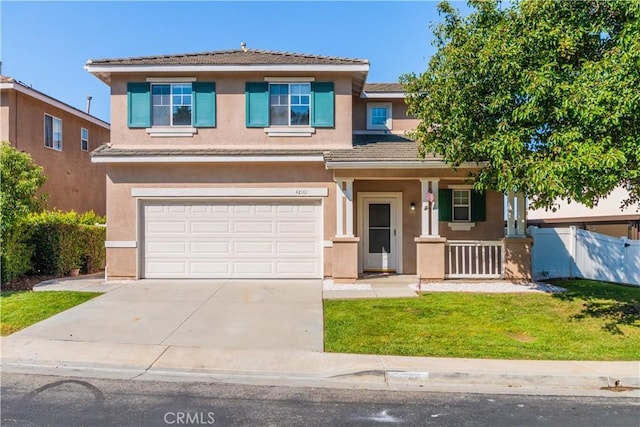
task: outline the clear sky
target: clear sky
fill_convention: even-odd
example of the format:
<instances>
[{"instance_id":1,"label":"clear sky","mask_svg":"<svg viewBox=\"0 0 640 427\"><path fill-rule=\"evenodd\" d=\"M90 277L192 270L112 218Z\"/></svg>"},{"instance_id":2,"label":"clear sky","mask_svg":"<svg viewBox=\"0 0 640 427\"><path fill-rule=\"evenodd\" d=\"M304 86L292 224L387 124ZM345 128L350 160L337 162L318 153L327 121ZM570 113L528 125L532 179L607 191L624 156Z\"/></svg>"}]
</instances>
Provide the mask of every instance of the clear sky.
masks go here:
<instances>
[{"instance_id":1,"label":"clear sky","mask_svg":"<svg viewBox=\"0 0 640 427\"><path fill-rule=\"evenodd\" d=\"M87 94L93 97L91 114L109 122L109 88L82 68L88 59L93 59L238 49L244 40L249 48L367 59L371 62L368 82L396 82L402 73L424 71L429 58L433 53L431 24L441 20L436 10L437 1L382 1L308 2L298 1L276 2L224 2L212 1L178 2L152 1L130 2L77 1L73 2L34 2L1 0L0 9L2 74L16 79L77 108L85 109ZM457 8L467 9L464 3L453 2Z\"/></svg>"}]
</instances>

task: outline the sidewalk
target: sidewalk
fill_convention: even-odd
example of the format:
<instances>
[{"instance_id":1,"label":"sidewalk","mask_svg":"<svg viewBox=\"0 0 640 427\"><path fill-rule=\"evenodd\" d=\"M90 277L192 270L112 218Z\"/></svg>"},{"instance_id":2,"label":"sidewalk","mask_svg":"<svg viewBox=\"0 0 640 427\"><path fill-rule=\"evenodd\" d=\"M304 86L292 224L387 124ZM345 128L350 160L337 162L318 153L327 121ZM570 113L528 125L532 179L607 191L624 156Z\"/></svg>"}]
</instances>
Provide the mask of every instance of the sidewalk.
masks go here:
<instances>
[{"instance_id":1,"label":"sidewalk","mask_svg":"<svg viewBox=\"0 0 640 427\"><path fill-rule=\"evenodd\" d=\"M385 356L263 349L259 351L244 349L156 344L131 344L55 339L17 334L2 338L1 369L5 372L12 372L139 380L227 382L270 385L335 387L359 389L441 391L514 394L570 395L640 398L640 362L540 361L468 359ZM325 296L372 297L410 296L416 293L404 283L372 283L370 287L363 286L351 291L338 290L325 283ZM37 290L62 289L110 291L129 282L105 283L100 277L44 282ZM601 389L617 385L631 389L614 391Z\"/></svg>"}]
</instances>

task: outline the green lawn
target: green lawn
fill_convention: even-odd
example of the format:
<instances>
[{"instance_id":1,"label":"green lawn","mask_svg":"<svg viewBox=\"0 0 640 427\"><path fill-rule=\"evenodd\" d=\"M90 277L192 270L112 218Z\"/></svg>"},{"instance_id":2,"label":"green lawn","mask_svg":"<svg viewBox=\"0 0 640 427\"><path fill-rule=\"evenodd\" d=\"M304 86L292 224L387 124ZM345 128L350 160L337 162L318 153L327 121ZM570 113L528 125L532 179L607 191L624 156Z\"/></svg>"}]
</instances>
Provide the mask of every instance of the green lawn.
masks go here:
<instances>
[{"instance_id":1,"label":"green lawn","mask_svg":"<svg viewBox=\"0 0 640 427\"><path fill-rule=\"evenodd\" d=\"M458 293L425 293L422 297L413 299L382 299L328 300L324 301L325 321L325 350L331 352L420 356L519 359L592 360L640 360L640 289L585 280L570 280L553 283L569 290L559 295L540 294L480 294Z\"/></svg>"},{"instance_id":2,"label":"green lawn","mask_svg":"<svg viewBox=\"0 0 640 427\"><path fill-rule=\"evenodd\" d=\"M38 322L86 301L100 295L100 293L56 291L45 291L39 292L24 291L20 292L2 292L0 295L0 335L5 336Z\"/></svg>"}]
</instances>

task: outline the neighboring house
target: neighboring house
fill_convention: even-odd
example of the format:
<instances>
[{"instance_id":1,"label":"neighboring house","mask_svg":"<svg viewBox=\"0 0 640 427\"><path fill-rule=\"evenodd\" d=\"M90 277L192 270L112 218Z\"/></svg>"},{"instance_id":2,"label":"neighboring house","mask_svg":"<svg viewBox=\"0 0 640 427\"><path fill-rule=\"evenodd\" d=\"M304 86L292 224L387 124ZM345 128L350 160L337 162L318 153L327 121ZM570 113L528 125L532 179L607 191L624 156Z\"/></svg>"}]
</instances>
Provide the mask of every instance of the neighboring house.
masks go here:
<instances>
[{"instance_id":1,"label":"neighboring house","mask_svg":"<svg viewBox=\"0 0 640 427\"><path fill-rule=\"evenodd\" d=\"M527 278L530 274L529 240L510 229L512 237L504 239L503 195L497 192L475 193L465 179L476 164L463 164L454 172L435 155L419 160L416 143L402 136L418 122L406 116L403 88L398 84L366 84L370 63L366 60L245 49L194 54L91 60L85 68L112 88L112 126L110 142L92 154L93 162L107 165L107 270L109 278L328 278L347 283L367 272L413 274L429 280L450 277L500 277Z\"/></svg>"},{"instance_id":2,"label":"neighboring house","mask_svg":"<svg viewBox=\"0 0 640 427\"><path fill-rule=\"evenodd\" d=\"M0 76L0 140L9 141L13 147L29 154L37 164L43 167L48 178L42 190L50 195L47 204L50 209L56 208L65 211L74 210L81 213L92 209L101 216L106 213L105 197L106 185L106 166L99 164L92 164L90 156L91 151L109 141L110 127L108 123L34 89L10 77Z\"/></svg>"},{"instance_id":3,"label":"neighboring house","mask_svg":"<svg viewBox=\"0 0 640 427\"><path fill-rule=\"evenodd\" d=\"M615 237L624 237L636 240L640 239L640 206L636 204L622 208L622 202L628 197L628 193L622 188L617 188L606 198L600 200L597 206L589 208L577 202L569 203L560 200L555 211L542 209L530 210L528 214L528 225L533 225L543 228L576 226L577 228L595 232Z\"/></svg>"}]
</instances>

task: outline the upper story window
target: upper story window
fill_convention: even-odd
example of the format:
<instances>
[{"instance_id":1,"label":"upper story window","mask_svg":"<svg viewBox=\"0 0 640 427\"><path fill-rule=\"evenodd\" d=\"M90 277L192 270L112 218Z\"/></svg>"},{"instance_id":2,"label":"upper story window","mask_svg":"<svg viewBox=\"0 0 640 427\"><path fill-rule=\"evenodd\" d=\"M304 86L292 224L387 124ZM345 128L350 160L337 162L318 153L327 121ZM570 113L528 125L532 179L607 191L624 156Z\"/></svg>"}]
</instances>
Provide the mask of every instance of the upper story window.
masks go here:
<instances>
[{"instance_id":1,"label":"upper story window","mask_svg":"<svg viewBox=\"0 0 640 427\"><path fill-rule=\"evenodd\" d=\"M84 151L88 151L89 141L89 134L88 129L84 128L81 128L81 150Z\"/></svg>"},{"instance_id":2,"label":"upper story window","mask_svg":"<svg viewBox=\"0 0 640 427\"><path fill-rule=\"evenodd\" d=\"M311 83L273 83L269 85L270 103L270 124L277 126L308 126L310 122L311 100Z\"/></svg>"},{"instance_id":3,"label":"upper story window","mask_svg":"<svg viewBox=\"0 0 640 427\"><path fill-rule=\"evenodd\" d=\"M392 130L392 108L391 103L367 103L367 129L372 130Z\"/></svg>"},{"instance_id":4,"label":"upper story window","mask_svg":"<svg viewBox=\"0 0 640 427\"><path fill-rule=\"evenodd\" d=\"M196 132L196 128L216 127L216 87L214 82L205 82L189 81L195 79L175 78L180 81L172 82L156 79L150 82L131 82L127 84L127 124L129 128L146 128L149 136L169 136L174 137L191 136Z\"/></svg>"},{"instance_id":5,"label":"upper story window","mask_svg":"<svg viewBox=\"0 0 640 427\"><path fill-rule=\"evenodd\" d=\"M45 114L44 117L44 143L45 147L51 148L58 151L62 151L62 120L58 118Z\"/></svg>"},{"instance_id":6,"label":"upper story window","mask_svg":"<svg viewBox=\"0 0 640 427\"><path fill-rule=\"evenodd\" d=\"M152 126L192 126L192 83L178 83L176 84L152 84L151 88L152 94Z\"/></svg>"},{"instance_id":7,"label":"upper story window","mask_svg":"<svg viewBox=\"0 0 640 427\"><path fill-rule=\"evenodd\" d=\"M245 94L246 102L246 127L263 128L269 136L310 136L315 132L315 128L333 128L335 107L334 86L333 82L303 81L301 77L295 81L284 81L275 77L263 82L247 82Z\"/></svg>"}]
</instances>

